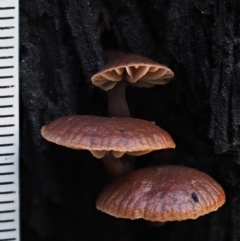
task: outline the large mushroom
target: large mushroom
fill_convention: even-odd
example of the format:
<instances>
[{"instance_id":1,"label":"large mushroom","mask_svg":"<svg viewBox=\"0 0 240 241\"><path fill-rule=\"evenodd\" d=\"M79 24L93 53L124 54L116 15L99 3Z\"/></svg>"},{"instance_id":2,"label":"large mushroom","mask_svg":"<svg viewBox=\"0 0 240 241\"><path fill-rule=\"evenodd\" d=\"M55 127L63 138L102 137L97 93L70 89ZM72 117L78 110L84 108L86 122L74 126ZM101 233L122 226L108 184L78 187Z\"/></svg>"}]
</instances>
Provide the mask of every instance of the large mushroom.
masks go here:
<instances>
[{"instance_id":1,"label":"large mushroom","mask_svg":"<svg viewBox=\"0 0 240 241\"><path fill-rule=\"evenodd\" d=\"M168 133L151 122L144 120L132 118L113 118L90 116L84 116L77 115L73 116L66 116L58 119L43 127L42 126L41 132L42 136L49 141L69 148L81 150L88 150L97 158L104 158L104 162L108 170L114 175L118 175L131 169L129 163L122 163L119 159L125 154L136 156L142 155L150 152L156 150L168 148L175 148L175 144Z\"/></svg>"},{"instance_id":2,"label":"large mushroom","mask_svg":"<svg viewBox=\"0 0 240 241\"><path fill-rule=\"evenodd\" d=\"M188 219L195 219L210 212L215 211L225 203L225 193L221 186L212 178L208 175L195 169L178 166L164 166L160 167L154 167L136 170L125 175L117 179L108 185L101 193L97 200L96 208L108 214L118 218L137 219L143 219L154 222L180 221Z\"/></svg>"},{"instance_id":3,"label":"large mushroom","mask_svg":"<svg viewBox=\"0 0 240 241\"><path fill-rule=\"evenodd\" d=\"M106 91L108 95L108 116L119 116L124 117L130 116L127 103L125 97L125 89L126 85L130 83L135 86L144 87L151 87L155 85L162 85L168 83L170 79L174 77L174 73L167 67L145 57L135 54L128 54L117 51L112 50L104 51L104 58L106 62L106 66L92 77L92 83L97 86Z\"/></svg>"}]
</instances>

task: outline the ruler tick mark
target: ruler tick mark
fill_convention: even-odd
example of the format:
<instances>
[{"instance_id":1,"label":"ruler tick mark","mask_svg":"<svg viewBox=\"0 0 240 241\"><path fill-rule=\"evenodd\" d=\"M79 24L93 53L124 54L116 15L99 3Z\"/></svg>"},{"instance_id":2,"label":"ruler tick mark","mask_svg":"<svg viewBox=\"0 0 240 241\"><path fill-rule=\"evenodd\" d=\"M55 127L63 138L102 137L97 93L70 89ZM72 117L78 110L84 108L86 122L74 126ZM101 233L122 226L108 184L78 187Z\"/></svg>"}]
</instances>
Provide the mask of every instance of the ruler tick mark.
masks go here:
<instances>
[{"instance_id":1,"label":"ruler tick mark","mask_svg":"<svg viewBox=\"0 0 240 241\"><path fill-rule=\"evenodd\" d=\"M4 37L0 37L0 41L1 40L13 39L15 37L11 36L6 36Z\"/></svg>"},{"instance_id":2,"label":"ruler tick mark","mask_svg":"<svg viewBox=\"0 0 240 241\"><path fill-rule=\"evenodd\" d=\"M8 223L16 221L13 219L7 219L5 220L0 220L0 223Z\"/></svg>"},{"instance_id":3,"label":"ruler tick mark","mask_svg":"<svg viewBox=\"0 0 240 241\"><path fill-rule=\"evenodd\" d=\"M0 144L0 147L13 146L13 143L7 143L5 144Z\"/></svg>"},{"instance_id":4,"label":"ruler tick mark","mask_svg":"<svg viewBox=\"0 0 240 241\"><path fill-rule=\"evenodd\" d=\"M0 156L12 156L16 153L0 153Z\"/></svg>"},{"instance_id":5,"label":"ruler tick mark","mask_svg":"<svg viewBox=\"0 0 240 241\"><path fill-rule=\"evenodd\" d=\"M0 232L9 232L16 231L16 229L4 229L0 230Z\"/></svg>"},{"instance_id":6,"label":"ruler tick mark","mask_svg":"<svg viewBox=\"0 0 240 241\"><path fill-rule=\"evenodd\" d=\"M11 10L16 8L14 7L9 7L11 6L7 7L0 7L0 10Z\"/></svg>"},{"instance_id":7,"label":"ruler tick mark","mask_svg":"<svg viewBox=\"0 0 240 241\"><path fill-rule=\"evenodd\" d=\"M13 49L15 47L11 46L3 46L5 47L0 47L0 51L2 49Z\"/></svg>"},{"instance_id":8,"label":"ruler tick mark","mask_svg":"<svg viewBox=\"0 0 240 241\"><path fill-rule=\"evenodd\" d=\"M0 98L13 98L15 96L13 95L10 95L6 96L0 96Z\"/></svg>"},{"instance_id":9,"label":"ruler tick mark","mask_svg":"<svg viewBox=\"0 0 240 241\"><path fill-rule=\"evenodd\" d=\"M10 191L6 192L0 192L0 195L11 194L16 193L13 191Z\"/></svg>"},{"instance_id":10,"label":"ruler tick mark","mask_svg":"<svg viewBox=\"0 0 240 241\"><path fill-rule=\"evenodd\" d=\"M1 200L0 205L2 204L5 204L14 203L14 201L2 201ZM0 220L0 222L4 222L2 221Z\"/></svg>"},{"instance_id":11,"label":"ruler tick mark","mask_svg":"<svg viewBox=\"0 0 240 241\"><path fill-rule=\"evenodd\" d=\"M5 166L14 165L14 163L12 162L8 163L0 163L0 166Z\"/></svg>"},{"instance_id":12,"label":"ruler tick mark","mask_svg":"<svg viewBox=\"0 0 240 241\"><path fill-rule=\"evenodd\" d=\"M14 66L0 66L0 69L5 69L14 68Z\"/></svg>"},{"instance_id":13,"label":"ruler tick mark","mask_svg":"<svg viewBox=\"0 0 240 241\"><path fill-rule=\"evenodd\" d=\"M10 27L0 27L0 30L5 30L14 29L16 27L12 26L8 26Z\"/></svg>"},{"instance_id":14,"label":"ruler tick mark","mask_svg":"<svg viewBox=\"0 0 240 241\"><path fill-rule=\"evenodd\" d=\"M12 175L16 173L13 172L8 172L4 173L0 173L0 176Z\"/></svg>"},{"instance_id":15,"label":"ruler tick mark","mask_svg":"<svg viewBox=\"0 0 240 241\"><path fill-rule=\"evenodd\" d=\"M13 113L12 115L0 115L0 118L3 118L14 117Z\"/></svg>"},{"instance_id":16,"label":"ruler tick mark","mask_svg":"<svg viewBox=\"0 0 240 241\"><path fill-rule=\"evenodd\" d=\"M0 17L0 20L7 20L14 19L14 17L10 16L8 17Z\"/></svg>"},{"instance_id":17,"label":"ruler tick mark","mask_svg":"<svg viewBox=\"0 0 240 241\"><path fill-rule=\"evenodd\" d=\"M6 239L0 239L0 241L15 241L17 239L15 238L10 238Z\"/></svg>"},{"instance_id":18,"label":"ruler tick mark","mask_svg":"<svg viewBox=\"0 0 240 241\"><path fill-rule=\"evenodd\" d=\"M13 107L13 105L0 105L0 108L9 108Z\"/></svg>"},{"instance_id":19,"label":"ruler tick mark","mask_svg":"<svg viewBox=\"0 0 240 241\"><path fill-rule=\"evenodd\" d=\"M15 86L13 85L7 85L3 86L0 86L0 89L13 88Z\"/></svg>"},{"instance_id":20,"label":"ruler tick mark","mask_svg":"<svg viewBox=\"0 0 240 241\"><path fill-rule=\"evenodd\" d=\"M2 134L4 135L0 135L0 137L10 137L15 135L13 134Z\"/></svg>"},{"instance_id":21,"label":"ruler tick mark","mask_svg":"<svg viewBox=\"0 0 240 241\"><path fill-rule=\"evenodd\" d=\"M0 79L6 79L13 78L13 76L0 76Z\"/></svg>"},{"instance_id":22,"label":"ruler tick mark","mask_svg":"<svg viewBox=\"0 0 240 241\"><path fill-rule=\"evenodd\" d=\"M0 185L9 185L14 184L14 182L0 182Z\"/></svg>"},{"instance_id":23,"label":"ruler tick mark","mask_svg":"<svg viewBox=\"0 0 240 241\"><path fill-rule=\"evenodd\" d=\"M8 124L6 125L0 125L0 128L8 127L12 127L16 125L12 124Z\"/></svg>"},{"instance_id":24,"label":"ruler tick mark","mask_svg":"<svg viewBox=\"0 0 240 241\"><path fill-rule=\"evenodd\" d=\"M16 241L18 239L14 238L9 238L5 239L0 239L0 241Z\"/></svg>"},{"instance_id":25,"label":"ruler tick mark","mask_svg":"<svg viewBox=\"0 0 240 241\"><path fill-rule=\"evenodd\" d=\"M5 211L0 211L0 213L12 213L16 211L14 210L3 210Z\"/></svg>"},{"instance_id":26,"label":"ruler tick mark","mask_svg":"<svg viewBox=\"0 0 240 241\"><path fill-rule=\"evenodd\" d=\"M13 59L13 56L1 56L0 59Z\"/></svg>"}]
</instances>

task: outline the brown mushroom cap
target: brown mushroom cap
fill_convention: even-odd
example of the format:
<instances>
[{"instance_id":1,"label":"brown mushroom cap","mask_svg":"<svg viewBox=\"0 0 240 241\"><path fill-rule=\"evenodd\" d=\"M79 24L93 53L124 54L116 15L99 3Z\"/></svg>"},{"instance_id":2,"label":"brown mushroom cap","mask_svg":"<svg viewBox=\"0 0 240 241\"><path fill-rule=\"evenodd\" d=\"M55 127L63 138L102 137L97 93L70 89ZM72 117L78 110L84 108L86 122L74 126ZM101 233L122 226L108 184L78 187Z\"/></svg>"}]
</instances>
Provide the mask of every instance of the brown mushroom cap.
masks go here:
<instances>
[{"instance_id":1,"label":"brown mushroom cap","mask_svg":"<svg viewBox=\"0 0 240 241\"><path fill-rule=\"evenodd\" d=\"M137 219L142 218L151 221L163 222L170 221L179 221L189 219L195 219L201 216L216 210L225 203L225 193L221 186L207 174L191 168L176 166L163 166L161 167L154 167L136 170L121 177L108 185L99 196L97 200L97 209L119 218Z\"/></svg>"},{"instance_id":2,"label":"brown mushroom cap","mask_svg":"<svg viewBox=\"0 0 240 241\"><path fill-rule=\"evenodd\" d=\"M93 155L98 158L102 158L107 152L112 151L113 155L118 158L126 154L138 156L155 150L167 148L175 148L175 144L168 133L151 122L139 119L131 118L111 118L92 116L80 116L77 115L73 116L66 116L58 119L43 127L42 126L41 132L42 136L49 141L69 148L90 150Z\"/></svg>"},{"instance_id":3,"label":"brown mushroom cap","mask_svg":"<svg viewBox=\"0 0 240 241\"><path fill-rule=\"evenodd\" d=\"M131 83L140 87L151 87L157 84L160 85L166 84L170 79L174 77L174 73L167 67L140 55L132 54L126 54L121 52L113 51L106 51L105 55L107 63L105 67L92 77L92 83L97 86L107 91L115 86L117 82L122 80L123 78L127 80Z\"/></svg>"}]
</instances>

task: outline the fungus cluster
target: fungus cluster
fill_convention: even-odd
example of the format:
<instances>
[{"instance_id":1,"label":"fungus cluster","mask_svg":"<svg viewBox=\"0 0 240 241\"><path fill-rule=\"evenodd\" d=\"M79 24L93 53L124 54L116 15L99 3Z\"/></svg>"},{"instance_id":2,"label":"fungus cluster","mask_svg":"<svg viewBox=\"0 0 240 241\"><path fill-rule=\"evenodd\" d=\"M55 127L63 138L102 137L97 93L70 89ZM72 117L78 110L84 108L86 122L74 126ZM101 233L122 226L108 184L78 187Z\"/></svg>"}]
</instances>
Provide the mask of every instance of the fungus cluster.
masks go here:
<instances>
[{"instance_id":1,"label":"fungus cluster","mask_svg":"<svg viewBox=\"0 0 240 241\"><path fill-rule=\"evenodd\" d=\"M143 218L147 220L161 222L190 219L194 219L217 209L225 202L225 195L222 187L206 174L190 168L173 166L154 167L132 171L134 162L125 155L139 156L155 150L170 148L175 148L175 143L167 132L149 121L131 118L125 96L125 87L129 84L140 87L151 87L156 84L166 84L174 75L170 69L144 57L134 54L127 54L115 51L106 51L104 55L106 62L105 67L92 77L92 83L106 91L108 96L108 117L77 115L62 117L43 127L40 132L46 140L69 148L81 150L89 150L95 158L102 159L110 174L116 176L126 173L106 187L97 200L97 208L100 210L116 217L134 219Z\"/></svg>"},{"instance_id":2,"label":"fungus cluster","mask_svg":"<svg viewBox=\"0 0 240 241\"><path fill-rule=\"evenodd\" d=\"M130 113L128 107L125 97L125 88L127 84L131 84L135 86L150 87L156 84L165 84L174 76L173 72L168 68L142 56L134 54L126 54L121 52L108 50L103 54L106 62L106 66L92 77L92 83L97 86L106 91L108 96L108 117L87 116L79 115L62 117L45 126L41 130L42 136L49 141L61 145L74 149L89 150L95 158L102 158L107 170L114 176L120 175L133 169L134 161L124 156L126 154L133 156L139 156L155 150L170 148L175 148L175 144L170 135L165 131L151 122L130 117Z\"/></svg>"}]
</instances>

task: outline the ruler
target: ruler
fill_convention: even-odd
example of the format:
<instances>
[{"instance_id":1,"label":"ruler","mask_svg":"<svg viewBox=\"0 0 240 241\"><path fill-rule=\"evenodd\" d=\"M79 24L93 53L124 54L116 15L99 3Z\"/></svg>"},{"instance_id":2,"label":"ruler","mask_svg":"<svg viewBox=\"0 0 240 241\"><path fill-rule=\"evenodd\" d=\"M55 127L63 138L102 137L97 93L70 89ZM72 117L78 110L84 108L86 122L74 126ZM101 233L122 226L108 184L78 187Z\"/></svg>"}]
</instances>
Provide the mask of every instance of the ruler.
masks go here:
<instances>
[{"instance_id":1,"label":"ruler","mask_svg":"<svg viewBox=\"0 0 240 241\"><path fill-rule=\"evenodd\" d=\"M0 0L0 241L5 241L20 240L19 215L19 33L19 4L18 0Z\"/></svg>"}]
</instances>

